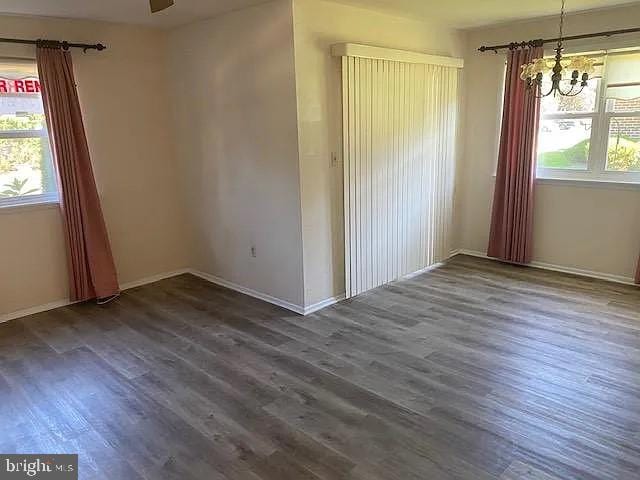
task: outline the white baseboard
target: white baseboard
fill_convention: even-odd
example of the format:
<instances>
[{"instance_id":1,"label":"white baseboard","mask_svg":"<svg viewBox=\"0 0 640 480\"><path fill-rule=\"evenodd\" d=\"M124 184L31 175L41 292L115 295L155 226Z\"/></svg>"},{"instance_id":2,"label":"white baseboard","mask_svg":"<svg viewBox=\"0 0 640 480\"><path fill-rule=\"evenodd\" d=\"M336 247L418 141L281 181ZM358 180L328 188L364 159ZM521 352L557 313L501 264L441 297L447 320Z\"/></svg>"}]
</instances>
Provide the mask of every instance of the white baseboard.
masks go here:
<instances>
[{"instance_id":1,"label":"white baseboard","mask_svg":"<svg viewBox=\"0 0 640 480\"><path fill-rule=\"evenodd\" d=\"M273 296L254 290L224 279L207 273L192 269L190 272L194 275L213 283L256 298L286 309L301 315L308 315L339 302L345 299L345 294L340 295L328 298L313 304L305 307L285 301Z\"/></svg>"},{"instance_id":2,"label":"white baseboard","mask_svg":"<svg viewBox=\"0 0 640 480\"><path fill-rule=\"evenodd\" d=\"M239 292L281 307L301 315L308 315L345 299L344 294L326 299L306 307L294 304L223 279L194 269L186 268L178 270L159 274L147 277L134 281L125 283L120 286L122 291L163 280L172 277L184 274L189 273L213 283ZM62 299L57 301L35 306L5 314L0 314L0 323L70 305L74 303L67 299Z\"/></svg>"},{"instance_id":3,"label":"white baseboard","mask_svg":"<svg viewBox=\"0 0 640 480\"><path fill-rule=\"evenodd\" d=\"M5 314L0 314L0 323L2 323L15 319L43 312L70 305L77 302L72 302L68 299L62 299L60 300L23 309ZM152 283L168 278L187 273L191 273L189 269L182 269L174 271L157 274L134 281L125 283L120 286L122 291L126 290L147 284Z\"/></svg>"},{"instance_id":4,"label":"white baseboard","mask_svg":"<svg viewBox=\"0 0 640 480\"><path fill-rule=\"evenodd\" d=\"M294 312L299 314L304 315L305 311L304 307L285 301L275 297L243 286L219 277L200 271L192 269L190 273L194 275L210 282L250 296L267 302Z\"/></svg>"},{"instance_id":5,"label":"white baseboard","mask_svg":"<svg viewBox=\"0 0 640 480\"><path fill-rule=\"evenodd\" d=\"M428 272L437 268L441 267L446 262L439 262L434 264L414 272L408 274L401 277L396 280L393 281L396 281L407 280Z\"/></svg>"},{"instance_id":6,"label":"white baseboard","mask_svg":"<svg viewBox=\"0 0 640 480\"><path fill-rule=\"evenodd\" d=\"M2 323L15 319L39 313L51 310L58 308L67 306L73 303L68 299L60 300L32 307L27 308L5 314L0 315L0 323Z\"/></svg>"},{"instance_id":7,"label":"white baseboard","mask_svg":"<svg viewBox=\"0 0 640 480\"><path fill-rule=\"evenodd\" d=\"M634 279L630 277L593 271L558 265L535 261L532 261L529 266L545 270L553 271L572 274L580 276L604 280L629 285L635 285ZM464 249L460 249L452 253L452 256L459 254L467 255L482 258L493 259L482 252Z\"/></svg>"},{"instance_id":8,"label":"white baseboard","mask_svg":"<svg viewBox=\"0 0 640 480\"><path fill-rule=\"evenodd\" d=\"M303 315L308 315L313 313L344 300L346 297L344 293L343 294L333 297L328 298L304 308L304 312Z\"/></svg>"},{"instance_id":9,"label":"white baseboard","mask_svg":"<svg viewBox=\"0 0 640 480\"><path fill-rule=\"evenodd\" d=\"M203 279L216 284L258 299L286 309L301 315L309 315L322 309L328 307L345 299L344 293L333 297L326 298L306 307L282 300L271 295L254 290L213 275L196 270L189 270L192 274Z\"/></svg>"},{"instance_id":10,"label":"white baseboard","mask_svg":"<svg viewBox=\"0 0 640 480\"><path fill-rule=\"evenodd\" d=\"M207 273L192 269L190 272L194 275L213 283L256 298L286 309L301 315L308 315L339 302L345 299L345 294L327 298L311 305L305 307L285 301L273 296L251 289Z\"/></svg>"},{"instance_id":11,"label":"white baseboard","mask_svg":"<svg viewBox=\"0 0 640 480\"><path fill-rule=\"evenodd\" d=\"M139 280L125 283L120 286L122 291L162 280L187 273L191 273L191 270L189 268L185 268L174 271L167 272L143 278Z\"/></svg>"},{"instance_id":12,"label":"white baseboard","mask_svg":"<svg viewBox=\"0 0 640 480\"><path fill-rule=\"evenodd\" d=\"M301 315L308 315L346 299L344 294L326 299L305 307L288 302L272 296L197 270L187 268L179 270L158 274L122 284L121 289L126 290L183 274L189 273L213 283L239 292L281 307ZM572 274L629 285L635 285L633 278L569 267L533 261L530 266L546 270ZM70 305L73 303L68 298L4 314L0 314L0 323ZM450 258L460 254L483 258L491 258L482 252L465 249L458 249L451 252ZM400 279L409 279L439 267L443 263L438 263L407 275Z\"/></svg>"},{"instance_id":13,"label":"white baseboard","mask_svg":"<svg viewBox=\"0 0 640 480\"><path fill-rule=\"evenodd\" d=\"M339 294L340 295L326 299L304 308L304 315L310 314L346 299L346 293ZM411 273L410 273L399 278L393 281L407 280L433 270L441 266L446 262L440 262ZM456 253L452 253L451 256L452 256Z\"/></svg>"}]
</instances>

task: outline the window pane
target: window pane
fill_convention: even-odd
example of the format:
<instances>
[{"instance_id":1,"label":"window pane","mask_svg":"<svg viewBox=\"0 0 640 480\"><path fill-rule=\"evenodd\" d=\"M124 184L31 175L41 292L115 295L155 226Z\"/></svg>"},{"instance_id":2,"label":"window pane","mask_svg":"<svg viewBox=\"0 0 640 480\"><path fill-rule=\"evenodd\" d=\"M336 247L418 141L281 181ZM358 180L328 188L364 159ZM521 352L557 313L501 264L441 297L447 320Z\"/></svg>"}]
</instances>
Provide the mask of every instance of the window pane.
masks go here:
<instances>
[{"instance_id":1,"label":"window pane","mask_svg":"<svg viewBox=\"0 0 640 480\"><path fill-rule=\"evenodd\" d=\"M606 108L608 112L632 112L636 111L640 112L640 53L614 53L607 56L607 86L605 94L607 99Z\"/></svg>"},{"instance_id":2,"label":"window pane","mask_svg":"<svg viewBox=\"0 0 640 480\"><path fill-rule=\"evenodd\" d=\"M609 112L614 112L618 113L625 112L640 112L640 84L637 86L631 86L617 87L614 92L613 89L607 89L607 95L606 110ZM613 95L618 95L618 98L612 98ZM635 98L634 95L638 95Z\"/></svg>"},{"instance_id":3,"label":"window pane","mask_svg":"<svg viewBox=\"0 0 640 480\"><path fill-rule=\"evenodd\" d=\"M40 93L40 85L37 75L37 69L33 63L16 61L15 63L0 64L0 130L40 130L46 128L43 106Z\"/></svg>"},{"instance_id":4,"label":"window pane","mask_svg":"<svg viewBox=\"0 0 640 480\"><path fill-rule=\"evenodd\" d=\"M553 119L541 120L538 141L538 167L562 169L586 169L589 152L589 144L592 121L589 117L585 119Z\"/></svg>"},{"instance_id":5,"label":"window pane","mask_svg":"<svg viewBox=\"0 0 640 480\"><path fill-rule=\"evenodd\" d=\"M56 196L56 185L53 165L36 67L33 62L15 61L0 63L0 200L27 198L43 194Z\"/></svg>"},{"instance_id":6,"label":"window pane","mask_svg":"<svg viewBox=\"0 0 640 480\"><path fill-rule=\"evenodd\" d=\"M638 82L640 81L640 53L634 52L636 53L613 53L608 55L606 60L607 80L609 85L624 84Z\"/></svg>"},{"instance_id":7,"label":"window pane","mask_svg":"<svg viewBox=\"0 0 640 480\"><path fill-rule=\"evenodd\" d=\"M563 113L576 113L595 112L597 103L597 93L599 86L600 78L594 78L589 80L587 85L579 95L573 96L550 95L541 99L541 108L543 114ZM543 82L542 93L548 92L551 87L550 77L547 74ZM567 92L571 89L570 80L562 80L561 85L561 90ZM581 87L577 84L577 91Z\"/></svg>"},{"instance_id":8,"label":"window pane","mask_svg":"<svg viewBox=\"0 0 640 480\"><path fill-rule=\"evenodd\" d=\"M41 130L46 128L46 124L41 97L38 86L38 92L33 91L30 93L15 93L15 83L18 82L38 81L30 77L24 77L20 80L14 79L12 73L4 73L0 72L0 131L23 130ZM29 90L34 90L34 87Z\"/></svg>"},{"instance_id":9,"label":"window pane","mask_svg":"<svg viewBox=\"0 0 640 480\"><path fill-rule=\"evenodd\" d=\"M39 114L23 112L19 112L16 114L0 114L0 131L31 130L41 130L46 128L44 114ZM0 101L0 105L4 104Z\"/></svg>"},{"instance_id":10,"label":"window pane","mask_svg":"<svg viewBox=\"0 0 640 480\"><path fill-rule=\"evenodd\" d=\"M640 171L640 116L636 117L612 117L610 121L607 154L607 170L612 171L621 171L636 172Z\"/></svg>"},{"instance_id":11,"label":"window pane","mask_svg":"<svg viewBox=\"0 0 640 480\"><path fill-rule=\"evenodd\" d=\"M56 191L55 179L48 137L38 137L34 138L0 138L0 198L6 198L22 196L52 193Z\"/></svg>"}]
</instances>

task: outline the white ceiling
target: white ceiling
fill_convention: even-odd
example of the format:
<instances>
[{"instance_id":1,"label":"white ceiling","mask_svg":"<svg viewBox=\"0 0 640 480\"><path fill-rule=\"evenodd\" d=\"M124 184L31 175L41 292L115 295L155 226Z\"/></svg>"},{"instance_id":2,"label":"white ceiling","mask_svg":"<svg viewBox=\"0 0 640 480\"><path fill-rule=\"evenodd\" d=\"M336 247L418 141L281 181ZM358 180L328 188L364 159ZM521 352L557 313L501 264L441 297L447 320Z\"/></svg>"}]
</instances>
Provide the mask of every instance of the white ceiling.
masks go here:
<instances>
[{"instance_id":1,"label":"white ceiling","mask_svg":"<svg viewBox=\"0 0 640 480\"><path fill-rule=\"evenodd\" d=\"M525 19L554 15L559 15L561 0L425 0L335 0L344 3L367 7L424 18L438 19L456 28L468 28ZM566 0L566 12L573 12L613 7L621 5L636 4L640 2L628 0Z\"/></svg>"},{"instance_id":2,"label":"white ceiling","mask_svg":"<svg viewBox=\"0 0 640 480\"><path fill-rule=\"evenodd\" d=\"M148 0L0 0L0 13L91 19L116 22L140 24L161 27L174 27L230 11L265 2L265 0L175 0L175 5L164 11L151 15L149 11ZM558 14L560 0L537 0L533 1L501 0L333 0L342 3L372 8L400 15L440 20L454 27L464 28L521 19ZM638 2L631 2L627 0L567 0L567 11L580 11Z\"/></svg>"},{"instance_id":3,"label":"white ceiling","mask_svg":"<svg viewBox=\"0 0 640 480\"><path fill-rule=\"evenodd\" d=\"M176 0L174 5L163 11L151 15L148 0L0 0L0 13L88 19L163 27L173 27L208 18L227 12L263 3L267 0Z\"/></svg>"}]
</instances>

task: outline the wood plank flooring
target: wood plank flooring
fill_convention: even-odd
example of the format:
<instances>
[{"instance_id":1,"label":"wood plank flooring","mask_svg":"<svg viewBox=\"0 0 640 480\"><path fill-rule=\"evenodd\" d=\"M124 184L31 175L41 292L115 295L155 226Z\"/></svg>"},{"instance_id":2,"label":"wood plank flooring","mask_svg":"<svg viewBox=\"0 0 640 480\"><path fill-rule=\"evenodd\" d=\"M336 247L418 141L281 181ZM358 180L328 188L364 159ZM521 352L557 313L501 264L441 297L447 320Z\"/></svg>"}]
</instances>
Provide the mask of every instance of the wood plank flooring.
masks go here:
<instances>
[{"instance_id":1,"label":"wood plank flooring","mask_svg":"<svg viewBox=\"0 0 640 480\"><path fill-rule=\"evenodd\" d=\"M88 304L63 308L0 325L0 453L79 453L81 479L373 480L452 479L487 480L621 480L640 479L640 290L636 288L460 256L435 271L382 287L305 318L188 275L129 290L106 308Z\"/></svg>"}]
</instances>

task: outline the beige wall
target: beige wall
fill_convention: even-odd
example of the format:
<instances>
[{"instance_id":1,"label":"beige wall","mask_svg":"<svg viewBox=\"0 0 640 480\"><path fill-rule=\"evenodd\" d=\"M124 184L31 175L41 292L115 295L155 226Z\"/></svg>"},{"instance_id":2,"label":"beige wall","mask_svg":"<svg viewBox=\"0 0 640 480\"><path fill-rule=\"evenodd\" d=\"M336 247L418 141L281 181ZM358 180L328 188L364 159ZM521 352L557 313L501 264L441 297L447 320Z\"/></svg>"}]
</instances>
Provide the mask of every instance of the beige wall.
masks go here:
<instances>
[{"instance_id":1,"label":"beige wall","mask_svg":"<svg viewBox=\"0 0 640 480\"><path fill-rule=\"evenodd\" d=\"M235 284L298 306L303 303L302 254L297 135L295 77L293 50L292 10L290 0L279 0L234 12L178 29L170 34L170 71L174 96L177 141L179 146L178 162L186 168L189 207L196 230L194 248L196 269ZM251 257L251 246L256 246L256 258Z\"/></svg>"},{"instance_id":2,"label":"beige wall","mask_svg":"<svg viewBox=\"0 0 640 480\"><path fill-rule=\"evenodd\" d=\"M188 266L296 307L308 307L344 292L344 270L341 141L340 63L328 53L332 43L352 42L452 56L465 55L462 163L458 169L457 247L478 251L486 249L495 163L504 57L474 52L477 45L556 35L556 19L551 18L460 33L443 25L417 21L322 0L277 0L167 32L92 22L0 16L3 36L60 38L109 44L109 49L101 53L74 52L76 75L96 176L121 282L126 283ZM624 277L631 276L640 241L640 189L540 183L536 198L535 257L537 261ZM67 296L65 255L58 209L43 206L0 210L0 315L63 299ZM636 26L633 19L640 17L640 5L569 17L569 33ZM30 47L0 46L0 56L34 56ZM640 38L615 39L615 45L637 45Z\"/></svg>"},{"instance_id":3,"label":"beige wall","mask_svg":"<svg viewBox=\"0 0 640 480\"><path fill-rule=\"evenodd\" d=\"M165 37L163 33L148 29L82 21L12 17L0 17L0 29L4 37L65 39L93 43L98 41L109 45L106 51L83 54L79 49L73 52L77 82L93 164L120 280L125 283L188 266L189 262L184 238L184 211L180 196L175 195L176 181L179 172L173 160L172 132L166 99L169 94L165 79ZM49 207L26 207L0 210L0 315L67 298L66 260L59 210ZM33 47L6 45L0 46L0 56L36 56Z\"/></svg>"},{"instance_id":4,"label":"beige wall","mask_svg":"<svg viewBox=\"0 0 640 480\"><path fill-rule=\"evenodd\" d=\"M351 42L451 56L460 56L463 52L461 35L453 30L435 23L427 23L321 0L294 0L296 76L297 80L304 253L305 306L309 306L326 299L344 293L344 271L342 169L342 163L331 165L332 152L341 157L341 93L340 60L329 55L330 46L335 43Z\"/></svg>"},{"instance_id":5,"label":"beige wall","mask_svg":"<svg viewBox=\"0 0 640 480\"><path fill-rule=\"evenodd\" d=\"M628 278L632 276L640 245L640 189L636 187L577 186L559 183L539 182L536 191L534 236L534 260L555 265ZM504 67L504 56L491 53L480 54L474 49L483 44L499 44L513 41L557 36L557 18L549 18L477 30L468 32L467 52L465 58L466 98L464 158L459 181L462 188L463 221L461 226L462 248L484 252L487 244L497 151L498 123ZM610 10L605 10L570 16L567 21L567 35L614 29L635 27L640 16L640 5ZM640 46L640 36L626 36L584 44L582 48L614 46ZM581 49L580 44L571 43L573 49Z\"/></svg>"}]
</instances>

